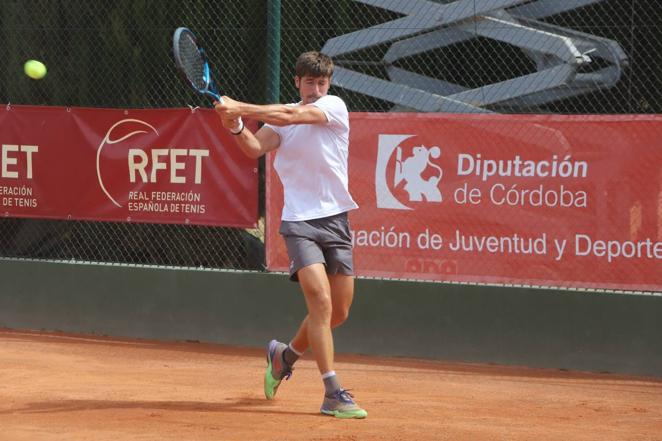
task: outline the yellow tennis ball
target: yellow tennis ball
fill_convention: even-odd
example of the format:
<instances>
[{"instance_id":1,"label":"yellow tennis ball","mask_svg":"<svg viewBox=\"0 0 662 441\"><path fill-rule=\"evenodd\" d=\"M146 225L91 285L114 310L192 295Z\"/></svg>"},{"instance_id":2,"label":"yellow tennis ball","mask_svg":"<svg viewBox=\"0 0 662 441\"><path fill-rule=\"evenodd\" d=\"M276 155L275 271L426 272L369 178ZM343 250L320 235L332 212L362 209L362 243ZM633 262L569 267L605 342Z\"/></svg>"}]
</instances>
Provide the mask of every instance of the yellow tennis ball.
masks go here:
<instances>
[{"instance_id":1,"label":"yellow tennis ball","mask_svg":"<svg viewBox=\"0 0 662 441\"><path fill-rule=\"evenodd\" d=\"M46 75L47 71L46 66L41 62L37 60L28 60L24 66L24 71L26 75L33 79L37 80L42 78Z\"/></svg>"}]
</instances>

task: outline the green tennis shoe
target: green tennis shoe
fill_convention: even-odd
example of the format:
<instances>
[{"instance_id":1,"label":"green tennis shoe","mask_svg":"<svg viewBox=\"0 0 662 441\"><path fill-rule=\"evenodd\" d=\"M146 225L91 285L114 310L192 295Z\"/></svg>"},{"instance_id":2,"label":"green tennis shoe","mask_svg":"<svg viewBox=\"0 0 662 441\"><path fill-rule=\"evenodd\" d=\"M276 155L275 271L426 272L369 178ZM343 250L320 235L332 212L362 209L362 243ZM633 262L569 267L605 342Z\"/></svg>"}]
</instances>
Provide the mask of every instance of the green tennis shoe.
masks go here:
<instances>
[{"instance_id":1,"label":"green tennis shoe","mask_svg":"<svg viewBox=\"0 0 662 441\"><path fill-rule=\"evenodd\" d=\"M354 402L353 397L347 390L340 389L329 395L325 395L323 403L321 407L321 413L339 418L349 419L353 418L358 419L362 419L367 417L367 412L361 408Z\"/></svg>"},{"instance_id":2,"label":"green tennis shoe","mask_svg":"<svg viewBox=\"0 0 662 441\"><path fill-rule=\"evenodd\" d=\"M283 357L283 352L287 347L286 343L282 343L275 340L269 342L267 349L267 366L264 379L264 389L265 397L269 400L274 399L279 386L283 379L289 379L292 374L293 368L284 362Z\"/></svg>"}]
</instances>

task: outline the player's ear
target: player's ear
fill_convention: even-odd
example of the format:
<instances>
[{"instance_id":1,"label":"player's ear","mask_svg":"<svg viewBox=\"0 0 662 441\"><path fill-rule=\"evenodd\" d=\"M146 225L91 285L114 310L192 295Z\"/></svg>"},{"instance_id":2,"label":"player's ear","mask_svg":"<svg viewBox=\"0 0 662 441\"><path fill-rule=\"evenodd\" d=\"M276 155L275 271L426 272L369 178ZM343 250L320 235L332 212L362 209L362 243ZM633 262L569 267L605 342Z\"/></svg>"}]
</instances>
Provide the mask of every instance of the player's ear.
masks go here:
<instances>
[{"instance_id":1,"label":"player's ear","mask_svg":"<svg viewBox=\"0 0 662 441\"><path fill-rule=\"evenodd\" d=\"M295 86L298 90L300 86L301 78L299 76L295 76L294 78L295 84Z\"/></svg>"}]
</instances>

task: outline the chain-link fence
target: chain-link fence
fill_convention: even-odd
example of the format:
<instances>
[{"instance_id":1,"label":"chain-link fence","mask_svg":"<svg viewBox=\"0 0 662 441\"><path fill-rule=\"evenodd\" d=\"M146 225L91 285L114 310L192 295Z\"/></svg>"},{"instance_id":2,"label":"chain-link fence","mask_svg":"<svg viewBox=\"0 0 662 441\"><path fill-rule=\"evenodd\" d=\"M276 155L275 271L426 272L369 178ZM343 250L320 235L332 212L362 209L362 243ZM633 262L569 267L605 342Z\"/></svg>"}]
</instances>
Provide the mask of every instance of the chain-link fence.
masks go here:
<instances>
[{"instance_id":1,"label":"chain-link fence","mask_svg":"<svg viewBox=\"0 0 662 441\"><path fill-rule=\"evenodd\" d=\"M334 79L335 92L347 100L352 111L389 111L393 110L520 113L659 113L662 109L662 76L659 72L662 56L661 8L658 2L642 1L596 0L559 1L555 0L508 1L504 0L457 0L453 1L397 0L320 1L308 2L283 0L282 73L283 99L296 99L296 91L291 83L291 67L303 44L330 53L340 68Z\"/></svg>"},{"instance_id":2,"label":"chain-link fence","mask_svg":"<svg viewBox=\"0 0 662 441\"><path fill-rule=\"evenodd\" d=\"M657 2L638 0L463 0L449 1L413 0L224 0L128 0L83 2L74 0L0 0L0 58L0 102L16 104L134 108L209 106L209 101L192 93L177 76L171 57L171 34L177 26L188 26L200 37L212 62L223 93L251 102L298 101L292 77L294 60L303 50L322 49L333 56L337 64L332 92L344 98L351 111L485 112L514 113L662 113L662 29L662 11ZM264 230L249 231L220 228L4 218L0 222L0 255L10 257L168 265L191 267L262 269L264 264ZM31 58L43 60L50 71L44 80L33 81L21 73L24 61ZM263 217L264 183L260 182L260 213Z\"/></svg>"},{"instance_id":3,"label":"chain-link fence","mask_svg":"<svg viewBox=\"0 0 662 441\"><path fill-rule=\"evenodd\" d=\"M18 104L131 108L210 106L209 100L192 92L177 75L171 55L171 37L175 28L183 25L194 29L204 43L220 74L218 79L226 93L230 91L240 99L258 102L264 100L265 9L262 1L108 1L44 0L31 2L0 0L0 31L4 44L0 46L0 55L4 61L0 69L0 102ZM5 218L0 221L0 256L23 258L145 264L187 267L257 269L264 269L264 229L249 230L186 225L160 225ZM41 81L31 80L21 72L26 59L39 59L46 64L49 74Z\"/></svg>"}]
</instances>

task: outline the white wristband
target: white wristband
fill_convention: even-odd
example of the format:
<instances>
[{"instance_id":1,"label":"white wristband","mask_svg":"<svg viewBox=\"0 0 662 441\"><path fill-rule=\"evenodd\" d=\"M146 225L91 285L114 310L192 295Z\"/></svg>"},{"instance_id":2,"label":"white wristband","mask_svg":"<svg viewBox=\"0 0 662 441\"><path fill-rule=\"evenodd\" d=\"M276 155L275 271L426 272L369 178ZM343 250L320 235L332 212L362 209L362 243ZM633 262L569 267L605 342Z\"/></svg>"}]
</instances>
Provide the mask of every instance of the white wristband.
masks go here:
<instances>
[{"instance_id":1,"label":"white wristband","mask_svg":"<svg viewBox=\"0 0 662 441\"><path fill-rule=\"evenodd\" d=\"M239 124L239 129L235 131L231 130L229 131L234 135L239 135L244 129L244 124L241 118L241 117L238 118Z\"/></svg>"}]
</instances>

